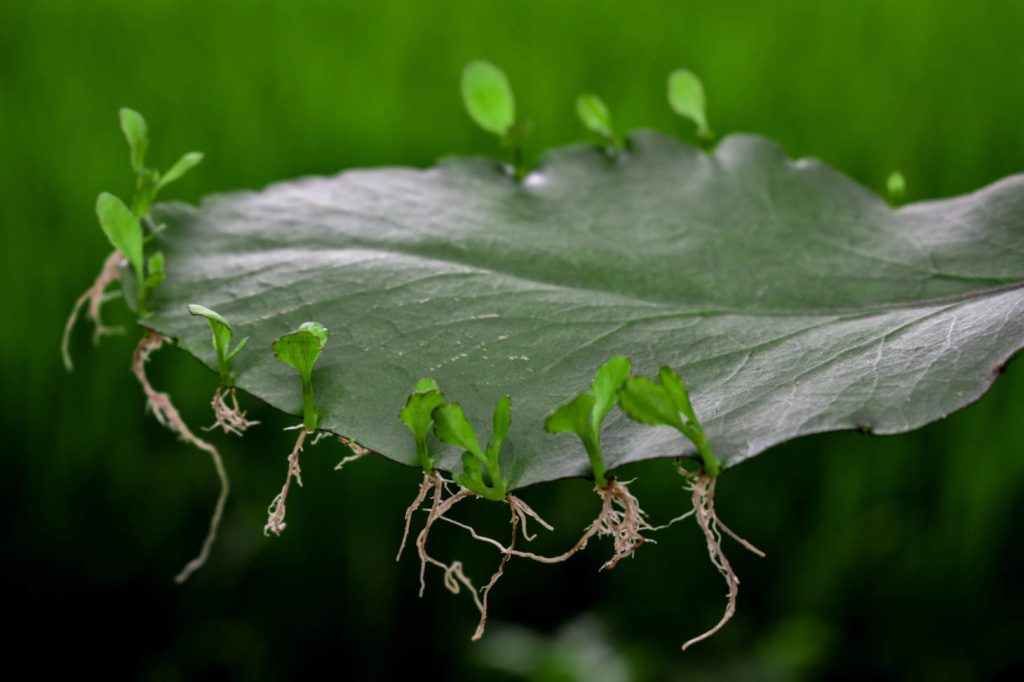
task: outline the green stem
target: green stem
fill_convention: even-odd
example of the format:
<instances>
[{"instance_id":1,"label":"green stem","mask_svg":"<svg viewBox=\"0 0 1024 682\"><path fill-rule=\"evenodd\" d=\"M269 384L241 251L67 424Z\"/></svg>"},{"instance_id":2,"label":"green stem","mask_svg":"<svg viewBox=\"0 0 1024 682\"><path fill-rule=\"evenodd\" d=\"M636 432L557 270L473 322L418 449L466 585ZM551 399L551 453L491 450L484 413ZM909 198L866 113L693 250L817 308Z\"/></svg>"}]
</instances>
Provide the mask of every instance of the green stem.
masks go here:
<instances>
[{"instance_id":1,"label":"green stem","mask_svg":"<svg viewBox=\"0 0 1024 682\"><path fill-rule=\"evenodd\" d=\"M696 446L703 461L703 465L705 474L713 478L718 476L721 472L721 463L711 451L710 446L702 429L698 427L690 427L690 433L684 433Z\"/></svg>"},{"instance_id":2,"label":"green stem","mask_svg":"<svg viewBox=\"0 0 1024 682\"><path fill-rule=\"evenodd\" d=\"M600 487L606 487L608 483L606 474L607 470L603 462L602 454L598 445L590 439L583 438L582 441L593 469L596 484Z\"/></svg>"},{"instance_id":3,"label":"green stem","mask_svg":"<svg viewBox=\"0 0 1024 682\"><path fill-rule=\"evenodd\" d=\"M416 446L421 465L425 473L430 474L434 469L434 464L430 456L426 434L422 436L416 436Z\"/></svg>"}]
</instances>

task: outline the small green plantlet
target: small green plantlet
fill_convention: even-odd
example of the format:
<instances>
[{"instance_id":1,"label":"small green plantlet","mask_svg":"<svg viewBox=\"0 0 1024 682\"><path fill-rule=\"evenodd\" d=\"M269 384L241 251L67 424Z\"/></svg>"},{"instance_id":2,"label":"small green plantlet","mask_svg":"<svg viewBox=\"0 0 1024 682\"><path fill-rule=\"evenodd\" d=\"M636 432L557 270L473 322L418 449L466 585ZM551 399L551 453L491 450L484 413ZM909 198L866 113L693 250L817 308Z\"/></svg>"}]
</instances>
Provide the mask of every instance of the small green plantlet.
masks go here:
<instances>
[{"instance_id":1,"label":"small green plantlet","mask_svg":"<svg viewBox=\"0 0 1024 682\"><path fill-rule=\"evenodd\" d=\"M555 409L545 420L545 429L550 433L573 432L579 437L589 457L597 486L606 487L608 483L601 447L600 431L603 422L610 410L617 404L619 389L631 373L631 365L629 359L623 356L614 356L598 369L590 389L578 395L572 400Z\"/></svg>"},{"instance_id":2,"label":"small green plantlet","mask_svg":"<svg viewBox=\"0 0 1024 682\"><path fill-rule=\"evenodd\" d=\"M522 140L526 133L526 126L516 121L515 100L509 80L503 71L492 63L481 60L476 60L466 65L462 72L461 89L464 104L468 114L482 129L497 136L503 146L510 149L516 177L520 179L525 176L525 168L523 164Z\"/></svg>"},{"instance_id":3,"label":"small green plantlet","mask_svg":"<svg viewBox=\"0 0 1024 682\"><path fill-rule=\"evenodd\" d=\"M459 404L445 402L436 407L432 413L436 435L444 442L463 449L463 473L455 475L456 481L463 487L483 497L496 501L503 501L507 495L507 482L501 475L499 457L501 448L510 426L510 397L505 395L498 403L494 411L492 439L485 450L481 449L476 433ZM486 470L490 482L485 481L481 464Z\"/></svg>"},{"instance_id":4,"label":"small green plantlet","mask_svg":"<svg viewBox=\"0 0 1024 682\"><path fill-rule=\"evenodd\" d=\"M602 99L593 93L585 93L578 97L576 103L576 113L585 127L599 136L614 150L622 150L622 142L614 132L610 110Z\"/></svg>"},{"instance_id":5,"label":"small green plantlet","mask_svg":"<svg viewBox=\"0 0 1024 682\"><path fill-rule=\"evenodd\" d=\"M185 154L163 174L154 169L146 168L145 163L146 153L149 145L148 126L143 116L136 111L128 108L122 108L119 112L121 127L129 147L131 165L136 177L136 185L132 203L132 211L140 218L148 213L160 190L180 178L189 170L201 162L203 155L198 152L189 152Z\"/></svg>"},{"instance_id":6,"label":"small green plantlet","mask_svg":"<svg viewBox=\"0 0 1024 682\"><path fill-rule=\"evenodd\" d=\"M693 121L697 125L696 135L704 143L709 143L713 140L714 136L707 122L706 109L706 99L703 86L699 78L692 72L686 69L679 69L672 72L668 79L668 100L673 110L679 115Z\"/></svg>"},{"instance_id":7,"label":"small green plantlet","mask_svg":"<svg viewBox=\"0 0 1024 682\"><path fill-rule=\"evenodd\" d=\"M413 392L409 397L404 407L399 414L400 419L412 432L415 439L417 454L425 474L430 474L434 469L434 463L429 453L428 440L429 431L434 422L433 411L444 402L444 396L434 379L425 378L417 382Z\"/></svg>"},{"instance_id":8,"label":"small green plantlet","mask_svg":"<svg viewBox=\"0 0 1024 682\"><path fill-rule=\"evenodd\" d=\"M284 335L273 343L273 350L278 360L296 369L300 374L302 382L303 404L303 426L306 432L311 433L317 430L319 423L319 414L315 408L312 381L312 370L328 339L328 329L321 324L316 322L305 322L294 331Z\"/></svg>"},{"instance_id":9,"label":"small green plantlet","mask_svg":"<svg viewBox=\"0 0 1024 682\"><path fill-rule=\"evenodd\" d=\"M673 427L686 437L696 446L701 457L705 475L714 478L722 471L720 463L711 450L703 430L692 406L684 380L673 368L664 365L659 372L660 384L644 376L632 376L625 380L619 392L619 403L624 412L634 420L648 425Z\"/></svg>"},{"instance_id":10,"label":"small green plantlet","mask_svg":"<svg viewBox=\"0 0 1024 682\"><path fill-rule=\"evenodd\" d=\"M898 205L902 203L906 194L906 181L904 175L898 171L894 171L888 176L886 184L887 193L890 204L894 205Z\"/></svg>"},{"instance_id":11,"label":"small green plantlet","mask_svg":"<svg viewBox=\"0 0 1024 682\"><path fill-rule=\"evenodd\" d=\"M191 315L205 318L211 327L213 346L217 356L219 373L221 385L225 387L234 387L234 378L231 368L231 361L247 343L248 337L243 338L232 350L230 347L233 336L233 330L225 318L210 308L197 304L191 304L186 307Z\"/></svg>"}]
</instances>

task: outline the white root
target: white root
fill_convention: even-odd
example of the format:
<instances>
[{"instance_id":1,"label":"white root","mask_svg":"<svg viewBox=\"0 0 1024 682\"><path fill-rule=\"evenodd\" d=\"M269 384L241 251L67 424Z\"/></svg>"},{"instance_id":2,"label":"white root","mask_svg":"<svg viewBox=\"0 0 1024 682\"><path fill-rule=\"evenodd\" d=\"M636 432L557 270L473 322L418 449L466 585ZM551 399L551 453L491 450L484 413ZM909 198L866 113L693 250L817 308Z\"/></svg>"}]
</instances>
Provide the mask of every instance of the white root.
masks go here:
<instances>
[{"instance_id":1,"label":"white root","mask_svg":"<svg viewBox=\"0 0 1024 682\"><path fill-rule=\"evenodd\" d=\"M309 432L300 425L298 437L292 450L288 457L288 468L285 481L280 492L272 501L268 509L268 520L264 528L264 535L269 535L271 532L279 536L286 528L285 518L287 497L293 478L301 488L302 484L299 456L303 449L303 444Z\"/></svg>"},{"instance_id":2,"label":"white root","mask_svg":"<svg viewBox=\"0 0 1024 682\"><path fill-rule=\"evenodd\" d=\"M742 544L745 548L763 558L764 553L726 527L717 516L714 505L715 478L704 475L690 476L689 488L692 492L692 500L695 518L705 537L711 562L724 578L728 588L726 609L724 615L716 625L702 634L689 640L681 646L684 651L691 646L710 637L722 629L735 613L740 581L732 568L721 547L722 531Z\"/></svg>"},{"instance_id":3,"label":"white root","mask_svg":"<svg viewBox=\"0 0 1024 682\"><path fill-rule=\"evenodd\" d=\"M246 414L239 406L236 388L218 385L211 402L215 417L215 422L204 430L209 431L219 428L226 434L231 434L242 436L247 429L260 423L259 422L246 419ZM230 405L226 396L230 397Z\"/></svg>"},{"instance_id":4,"label":"white root","mask_svg":"<svg viewBox=\"0 0 1024 682\"><path fill-rule=\"evenodd\" d=\"M133 355L132 369L143 389L147 399L147 408L151 411L158 422L175 433L186 442L209 454L220 482L220 490L210 522L208 532L198 555L185 566L175 578L176 583L183 583L197 570L205 564L215 541L229 493L229 481L219 452L213 445L194 435L182 419L167 394L154 390L145 373L145 364L152 353L161 347L166 338L153 331L148 331L140 341Z\"/></svg>"},{"instance_id":5,"label":"white root","mask_svg":"<svg viewBox=\"0 0 1024 682\"><path fill-rule=\"evenodd\" d=\"M120 267L125 259L119 252L115 251L107 257L95 281L76 301L66 322L62 339L61 350L65 367L69 372L75 369L70 354L70 337L82 307L89 303L88 314L94 325L93 339L95 344L101 336L123 333L123 329L104 326L101 317L101 308L106 299L104 295L107 286L120 278Z\"/></svg>"}]
</instances>

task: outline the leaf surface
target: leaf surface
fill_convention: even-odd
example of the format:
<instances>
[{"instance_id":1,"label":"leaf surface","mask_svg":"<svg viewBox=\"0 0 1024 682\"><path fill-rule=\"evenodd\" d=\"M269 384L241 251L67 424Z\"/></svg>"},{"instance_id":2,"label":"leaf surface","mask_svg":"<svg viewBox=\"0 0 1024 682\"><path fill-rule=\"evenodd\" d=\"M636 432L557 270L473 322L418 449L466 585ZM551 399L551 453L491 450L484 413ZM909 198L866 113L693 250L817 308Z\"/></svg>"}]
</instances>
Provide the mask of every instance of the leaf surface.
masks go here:
<instances>
[{"instance_id":1,"label":"leaf surface","mask_svg":"<svg viewBox=\"0 0 1024 682\"><path fill-rule=\"evenodd\" d=\"M475 424L486 424L497 401L508 393L516 405L502 455L502 472L515 487L589 472L589 463L577 440L545 433L544 416L588 387L597 367L616 354L630 357L635 372L653 376L663 364L680 369L715 454L728 467L785 440L816 432L867 427L880 434L907 431L942 417L979 398L1024 339L1024 176L1011 177L970 195L892 208L878 196L817 161L788 159L777 145L758 136L730 135L710 155L657 133L637 132L629 152L612 158L593 146L570 146L550 153L542 167L517 184L494 161L450 159L431 169L381 168L281 183L266 189L211 197L198 208L178 203L157 205L153 213L169 227L158 238L167 260L167 281L154 294L145 324L169 336L214 368L208 334L184 309L198 299L222 313L261 350L240 355L235 367L239 387L294 415L301 412L301 394L293 373L270 354L270 343L306 319L322 320L333 332L314 377L322 426L402 463L417 462L413 436L396 416L419 377L432 376ZM610 468L625 462L694 451L678 431L635 424L615 408L603 427L604 456ZM436 458L443 469L460 470L459 449L446 447Z\"/></svg>"}]
</instances>

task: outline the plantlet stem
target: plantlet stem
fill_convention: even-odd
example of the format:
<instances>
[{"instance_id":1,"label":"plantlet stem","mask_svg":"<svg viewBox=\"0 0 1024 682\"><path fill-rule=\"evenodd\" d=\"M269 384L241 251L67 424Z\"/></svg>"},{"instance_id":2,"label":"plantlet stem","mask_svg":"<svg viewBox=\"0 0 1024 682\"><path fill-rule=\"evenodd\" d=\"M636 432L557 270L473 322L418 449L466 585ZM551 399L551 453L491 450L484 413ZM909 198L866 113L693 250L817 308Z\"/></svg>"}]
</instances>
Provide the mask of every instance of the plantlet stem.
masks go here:
<instances>
[{"instance_id":1,"label":"plantlet stem","mask_svg":"<svg viewBox=\"0 0 1024 682\"><path fill-rule=\"evenodd\" d=\"M149 382L145 372L145 364L152 353L161 347L166 338L155 332L148 330L139 343L133 356L132 369L143 389L147 399L147 405L159 423L176 433L185 441L208 453L214 465L220 484L220 490L210 522L208 532L198 555L185 566L175 578L175 582L182 584L197 570L205 564L215 541L229 493L229 480L218 450L212 445L194 435L182 419L167 394L156 391Z\"/></svg>"}]
</instances>

